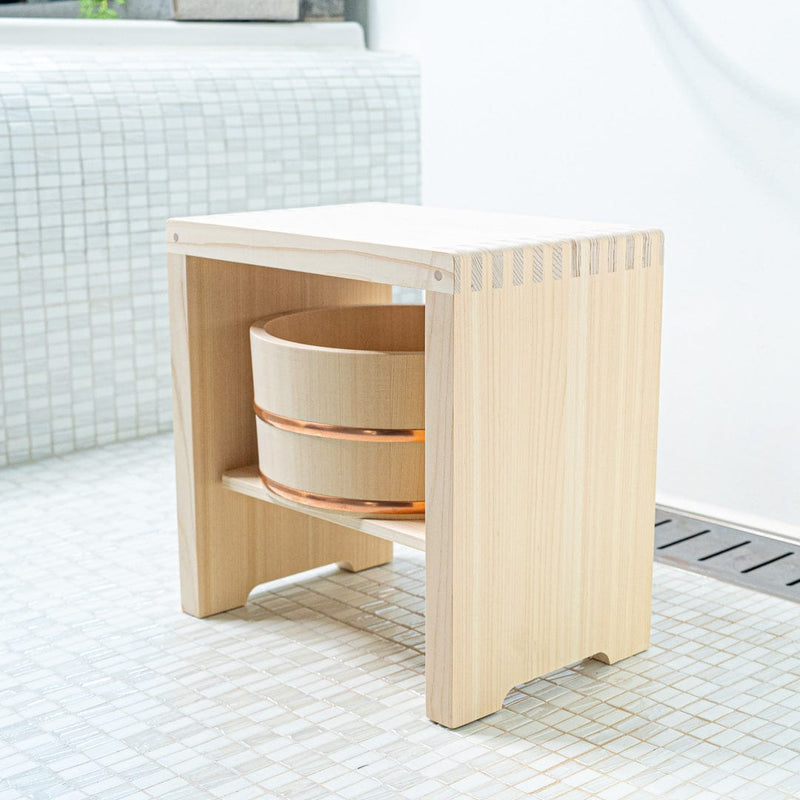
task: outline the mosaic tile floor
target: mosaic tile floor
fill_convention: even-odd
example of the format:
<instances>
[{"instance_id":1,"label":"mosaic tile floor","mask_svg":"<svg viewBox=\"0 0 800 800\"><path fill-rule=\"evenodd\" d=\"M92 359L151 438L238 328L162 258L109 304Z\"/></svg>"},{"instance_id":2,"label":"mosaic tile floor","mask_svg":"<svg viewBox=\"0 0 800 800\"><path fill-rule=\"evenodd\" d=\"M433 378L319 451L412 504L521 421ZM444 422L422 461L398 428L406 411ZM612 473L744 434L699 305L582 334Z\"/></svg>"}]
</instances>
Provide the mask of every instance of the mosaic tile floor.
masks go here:
<instances>
[{"instance_id":1,"label":"mosaic tile floor","mask_svg":"<svg viewBox=\"0 0 800 800\"><path fill-rule=\"evenodd\" d=\"M369 798L627 798L787 798L800 796L800 609L794 604L656 564L652 645L648 652L613 666L587 661L515 689L502 712L453 732L434 725L424 717L423 635L424 571L422 555L399 547L394 564L354 575L327 568L257 589L244 609L200 621L179 613L170 437L160 436L0 471L0 581L3 606L0 631L0 798L158 798L164 800L183 798Z\"/></svg>"}]
</instances>

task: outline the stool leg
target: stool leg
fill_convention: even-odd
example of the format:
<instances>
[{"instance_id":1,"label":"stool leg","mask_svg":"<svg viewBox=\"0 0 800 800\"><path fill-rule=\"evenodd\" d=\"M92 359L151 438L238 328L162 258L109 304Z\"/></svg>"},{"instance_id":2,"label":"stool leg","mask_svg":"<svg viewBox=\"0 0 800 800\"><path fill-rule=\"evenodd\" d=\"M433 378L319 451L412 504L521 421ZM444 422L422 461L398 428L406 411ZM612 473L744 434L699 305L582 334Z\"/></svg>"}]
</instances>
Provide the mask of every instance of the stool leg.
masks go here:
<instances>
[{"instance_id":1,"label":"stool leg","mask_svg":"<svg viewBox=\"0 0 800 800\"><path fill-rule=\"evenodd\" d=\"M589 271L574 261L579 250L568 243L458 257L459 290L450 297L429 292L426 301L426 537L427 585L426 656L428 716L452 728L498 710L511 687L593 655L609 663L641 651L648 646L650 622L662 268L641 255L660 252L659 244L631 238L632 258L625 259L626 242L618 242L617 255L624 268ZM512 281L513 263L524 265L524 281ZM534 257L541 262L541 280L531 280Z\"/></svg>"},{"instance_id":2,"label":"stool leg","mask_svg":"<svg viewBox=\"0 0 800 800\"><path fill-rule=\"evenodd\" d=\"M169 255L170 313L179 542L182 606L187 613L203 617L243 605L255 585L337 561L357 571L391 561L393 544L307 515L237 494L223 487L220 476L227 469L257 463L256 435L252 407L253 390L249 346L249 327L252 321L267 314L294 309L339 304L388 302L392 295L390 286L177 255Z\"/></svg>"}]
</instances>

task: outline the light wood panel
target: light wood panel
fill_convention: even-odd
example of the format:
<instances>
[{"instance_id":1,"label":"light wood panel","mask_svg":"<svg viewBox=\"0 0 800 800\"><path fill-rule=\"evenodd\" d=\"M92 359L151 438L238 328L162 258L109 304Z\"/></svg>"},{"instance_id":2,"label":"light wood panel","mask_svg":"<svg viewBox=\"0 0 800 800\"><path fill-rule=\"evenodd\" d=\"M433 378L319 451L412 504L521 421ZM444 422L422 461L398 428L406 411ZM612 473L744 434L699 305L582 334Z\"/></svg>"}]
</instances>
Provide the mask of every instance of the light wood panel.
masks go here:
<instances>
[{"instance_id":1,"label":"light wood panel","mask_svg":"<svg viewBox=\"0 0 800 800\"><path fill-rule=\"evenodd\" d=\"M452 291L452 256L444 251L435 253L398 242L389 246L364 240L358 231L369 229L369 222L362 230L361 225L369 215L367 204L347 207L333 206L322 209L299 209L172 219L167 223L168 251L188 255L200 255L243 263L279 267L288 270L338 276L438 291ZM341 208L353 208L354 240L347 240L334 221L350 218Z\"/></svg>"},{"instance_id":2,"label":"light wood panel","mask_svg":"<svg viewBox=\"0 0 800 800\"><path fill-rule=\"evenodd\" d=\"M187 612L202 617L242 605L256 584L336 561L358 570L391 560L392 544L336 525L325 520L224 490L221 480L224 470L256 462L257 455L249 342L249 325L260 317L292 309L344 304L383 303L391 300L391 287L339 278L284 271L173 254L169 258L170 304L174 398L174 413L182 605Z\"/></svg>"},{"instance_id":3,"label":"light wood panel","mask_svg":"<svg viewBox=\"0 0 800 800\"><path fill-rule=\"evenodd\" d=\"M616 242L569 243L465 255L456 264L462 291L451 298L439 295L428 299L427 474L427 696L429 717L454 728L499 709L511 687L588 656L612 662L646 649L649 639L662 270L651 254L661 246L647 234Z\"/></svg>"},{"instance_id":4,"label":"light wood panel","mask_svg":"<svg viewBox=\"0 0 800 800\"><path fill-rule=\"evenodd\" d=\"M426 641L426 706L428 718L447 726L463 708L454 709L455 693L463 690L463 678L456 678L455 672L460 668L453 662L457 647L463 652L468 642L467 632L462 628L468 608L461 609L455 605L454 590L457 581L462 580L463 569L455 570L455 560L458 556L459 532L454 529L454 354L454 299L453 295L431 294L426 297L426 337L425 356L426 378L426 612L425 619Z\"/></svg>"},{"instance_id":5,"label":"light wood panel","mask_svg":"<svg viewBox=\"0 0 800 800\"><path fill-rule=\"evenodd\" d=\"M260 501L299 511L311 516L376 537L423 551L425 550L425 521L398 517L386 519L361 518L351 514L340 514L299 505L269 492L259 477L256 465L226 471L223 475L222 482L228 490L249 496Z\"/></svg>"},{"instance_id":6,"label":"light wood panel","mask_svg":"<svg viewBox=\"0 0 800 800\"><path fill-rule=\"evenodd\" d=\"M630 226L514 215L451 210L382 203L362 203L321 207L248 212L171 219L167 226L167 245L170 252L364 280L447 293L458 292L453 259L457 254L566 241L636 233Z\"/></svg>"}]
</instances>

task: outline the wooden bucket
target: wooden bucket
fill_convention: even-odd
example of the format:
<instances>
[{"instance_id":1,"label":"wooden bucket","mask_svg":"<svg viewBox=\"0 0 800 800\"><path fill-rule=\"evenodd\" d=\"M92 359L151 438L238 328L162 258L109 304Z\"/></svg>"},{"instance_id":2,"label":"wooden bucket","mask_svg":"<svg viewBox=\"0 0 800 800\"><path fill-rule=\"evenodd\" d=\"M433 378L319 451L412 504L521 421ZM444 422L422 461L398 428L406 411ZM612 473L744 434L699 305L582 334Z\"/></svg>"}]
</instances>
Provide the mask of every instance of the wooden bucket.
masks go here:
<instances>
[{"instance_id":1,"label":"wooden bucket","mask_svg":"<svg viewBox=\"0 0 800 800\"><path fill-rule=\"evenodd\" d=\"M403 515L410 518L424 515L424 305L392 305L334 306L281 314L255 322L250 330L260 474L268 489L285 499L309 506L366 517Z\"/></svg>"}]
</instances>

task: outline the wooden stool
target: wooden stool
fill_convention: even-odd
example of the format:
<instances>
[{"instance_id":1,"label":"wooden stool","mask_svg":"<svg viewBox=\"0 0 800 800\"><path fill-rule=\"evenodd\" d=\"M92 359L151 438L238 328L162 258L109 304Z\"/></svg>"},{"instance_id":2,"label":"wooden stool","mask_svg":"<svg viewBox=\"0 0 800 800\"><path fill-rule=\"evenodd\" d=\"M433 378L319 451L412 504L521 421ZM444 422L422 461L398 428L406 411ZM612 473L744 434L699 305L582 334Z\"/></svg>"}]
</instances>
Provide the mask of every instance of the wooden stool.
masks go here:
<instances>
[{"instance_id":1,"label":"wooden stool","mask_svg":"<svg viewBox=\"0 0 800 800\"><path fill-rule=\"evenodd\" d=\"M391 561L394 541L426 551L427 591L426 634L427 716L453 728L498 710L511 687L589 656L611 663L648 648L650 620L663 247L662 232L588 223L374 203L174 219L167 223L181 583L183 610L200 618L243 605L257 584L333 562L355 571ZM324 306L391 302L392 285L425 289L426 520L364 519L302 506L268 493L258 477L249 335L252 321L283 311Z\"/></svg>"}]
</instances>

